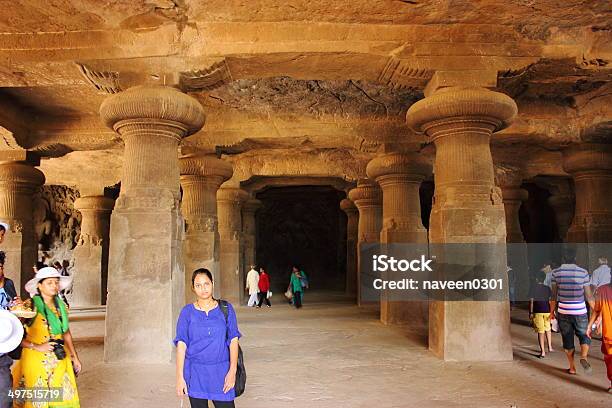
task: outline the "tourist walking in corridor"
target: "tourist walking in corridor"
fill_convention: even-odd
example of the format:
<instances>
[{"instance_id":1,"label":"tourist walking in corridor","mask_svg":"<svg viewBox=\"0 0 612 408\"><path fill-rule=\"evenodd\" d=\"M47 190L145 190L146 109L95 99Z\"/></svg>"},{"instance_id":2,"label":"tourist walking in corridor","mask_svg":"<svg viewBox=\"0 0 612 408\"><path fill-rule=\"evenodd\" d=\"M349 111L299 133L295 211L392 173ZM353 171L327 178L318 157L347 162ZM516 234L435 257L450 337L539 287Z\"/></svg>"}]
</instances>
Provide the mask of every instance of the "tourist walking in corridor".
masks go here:
<instances>
[{"instance_id":1,"label":"tourist walking in corridor","mask_svg":"<svg viewBox=\"0 0 612 408\"><path fill-rule=\"evenodd\" d=\"M265 272L264 268L260 268L259 281L258 285L259 289L259 297L258 308L260 308L265 300L267 307L272 307L269 298L270 284L269 275Z\"/></svg>"},{"instance_id":2,"label":"tourist walking in corridor","mask_svg":"<svg viewBox=\"0 0 612 408\"><path fill-rule=\"evenodd\" d=\"M21 343L23 348L21 357L13 369L13 387L18 388L59 388L63 389L62 401L55 406L65 408L79 408L80 404L75 377L81 370L82 366L74 346L69 326L68 311L66 306L58 295L60 290L65 289L69 283L69 278L61 276L55 268L47 267L41 269L36 273L35 277L26 283L25 288L31 296L37 314L26 327L26 336ZM48 408L47 404L33 404L27 401L23 408Z\"/></svg>"},{"instance_id":3,"label":"tourist walking in corridor","mask_svg":"<svg viewBox=\"0 0 612 408\"><path fill-rule=\"evenodd\" d=\"M187 305L182 309L177 324L174 343L177 348L176 365L177 395L182 398L187 394L192 408L208 408L208 400L212 400L215 408L234 408L235 387L238 363L240 333L238 329L236 314L231 304L222 300L215 300L213 296L214 284L212 275L209 270L202 268L192 272L192 289L196 296L195 302Z\"/></svg>"},{"instance_id":4,"label":"tourist walking in corridor","mask_svg":"<svg viewBox=\"0 0 612 408\"><path fill-rule=\"evenodd\" d=\"M302 307L302 298L303 290L305 286L303 288L302 281L300 271L294 266L292 272L290 279L289 290L292 292L293 296L292 298L294 307L298 309Z\"/></svg>"},{"instance_id":5,"label":"tourist walking in corridor","mask_svg":"<svg viewBox=\"0 0 612 408\"><path fill-rule=\"evenodd\" d=\"M247 305L250 307L254 307L257 305L259 289L259 273L255 270L255 266L252 264L246 278L246 290L248 290L249 295L249 299Z\"/></svg>"},{"instance_id":6,"label":"tourist walking in corridor","mask_svg":"<svg viewBox=\"0 0 612 408\"><path fill-rule=\"evenodd\" d=\"M588 272L576 265L576 250L570 247L565 250L563 257L563 264L553 271L552 282L552 293L550 309L551 320L553 320L558 299L558 307L557 318L565 352L569 363L568 374L576 374L574 358L575 351L574 334L578 337L581 349L580 363L586 373L590 374L592 369L588 360L588 353L591 340L586 334L588 323L587 311L585 299L593 309L594 306Z\"/></svg>"},{"instance_id":7,"label":"tourist walking in corridor","mask_svg":"<svg viewBox=\"0 0 612 408\"><path fill-rule=\"evenodd\" d=\"M612 280L610 267L608 265L608 259L605 257L600 257L598 260L599 266L593 272L591 279L591 289L593 290L595 297L597 289L600 287L610 284L611 280Z\"/></svg>"},{"instance_id":8,"label":"tourist walking in corridor","mask_svg":"<svg viewBox=\"0 0 612 408\"><path fill-rule=\"evenodd\" d=\"M587 336L591 337L592 333L592 326L596 321L601 320L601 326L597 329L601 329L602 337L602 343L601 350L604 356L604 360L607 370L607 377L610 382L608 392L612 394L612 283L606 284L608 285L600 286L597 292L595 306L588 325Z\"/></svg>"},{"instance_id":9,"label":"tourist walking in corridor","mask_svg":"<svg viewBox=\"0 0 612 408\"><path fill-rule=\"evenodd\" d=\"M543 283L546 277L544 272L540 271L536 278L537 283L534 292L534 296L530 299L529 308L529 317L538 336L538 341L540 348L540 353L539 357L542 358L546 356L545 343L547 343L549 352L554 351L552 347L552 341L550 317L550 305L551 289Z\"/></svg>"}]
</instances>

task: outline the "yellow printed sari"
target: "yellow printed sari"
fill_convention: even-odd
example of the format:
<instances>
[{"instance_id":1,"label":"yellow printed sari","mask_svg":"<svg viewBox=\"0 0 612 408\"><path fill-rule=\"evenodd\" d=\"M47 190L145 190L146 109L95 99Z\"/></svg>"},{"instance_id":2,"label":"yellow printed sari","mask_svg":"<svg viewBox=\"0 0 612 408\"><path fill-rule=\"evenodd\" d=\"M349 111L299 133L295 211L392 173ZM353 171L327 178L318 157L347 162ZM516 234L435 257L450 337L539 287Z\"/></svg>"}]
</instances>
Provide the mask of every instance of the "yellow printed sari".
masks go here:
<instances>
[{"instance_id":1,"label":"yellow printed sari","mask_svg":"<svg viewBox=\"0 0 612 408\"><path fill-rule=\"evenodd\" d=\"M13 369L13 388L35 388L39 389L54 388L61 388L63 392L63 402L44 402L28 401L22 402L14 401L13 408L80 408L80 405L74 373L69 353L65 346L67 357L63 360L58 360L53 352L44 353L34 350L24 348L20 359ZM49 331L46 320L42 314L38 312L31 326L26 327L26 340L36 344L42 344L60 336L51 337ZM58 314L56 308L51 308L52 312Z\"/></svg>"}]
</instances>

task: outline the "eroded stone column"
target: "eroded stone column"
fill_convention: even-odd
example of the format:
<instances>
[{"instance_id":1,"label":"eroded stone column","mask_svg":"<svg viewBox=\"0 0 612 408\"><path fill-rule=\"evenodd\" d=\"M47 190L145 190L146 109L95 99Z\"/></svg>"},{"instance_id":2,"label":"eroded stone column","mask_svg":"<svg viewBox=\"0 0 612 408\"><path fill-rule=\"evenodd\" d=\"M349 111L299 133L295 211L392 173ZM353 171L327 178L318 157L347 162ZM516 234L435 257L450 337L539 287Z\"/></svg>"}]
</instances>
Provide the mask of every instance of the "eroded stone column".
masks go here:
<instances>
[{"instance_id":1,"label":"eroded stone column","mask_svg":"<svg viewBox=\"0 0 612 408\"><path fill-rule=\"evenodd\" d=\"M110 219L114 203L114 199L103 196L86 196L78 198L73 205L82 214L81 232L76 246L73 253L74 264L73 271L73 282L72 307L89 307L102 305L107 295L103 291L103 283L108 275L110 224Z\"/></svg>"},{"instance_id":2,"label":"eroded stone column","mask_svg":"<svg viewBox=\"0 0 612 408\"><path fill-rule=\"evenodd\" d=\"M570 147L563 152L563 168L573 176L575 191L575 214L567 235L567 241L575 243L589 243L589 250L587 255L579 248L578 254L579 262L581 261L591 269L597 266L597 258L605 254L606 248L597 244L612 243L612 208L608 199L612 196L612 145L606 144L582 144Z\"/></svg>"},{"instance_id":3,"label":"eroded stone column","mask_svg":"<svg viewBox=\"0 0 612 408\"><path fill-rule=\"evenodd\" d=\"M362 179L357 182L357 187L353 189L349 192L349 198L355 205L358 209L359 213L358 227L357 264L357 304L362 305L361 292L361 270L360 265L362 261L360 255L362 246L369 244L379 243L380 237L380 233L382 226L382 194L379 186L374 182L368 179Z\"/></svg>"},{"instance_id":4,"label":"eroded stone column","mask_svg":"<svg viewBox=\"0 0 612 408\"><path fill-rule=\"evenodd\" d=\"M243 270L245 273L249 270L251 265L256 265L256 222L255 213L262 205L261 201L252 197L244 203L242 207L243 234L244 242L244 254Z\"/></svg>"},{"instance_id":5,"label":"eroded stone column","mask_svg":"<svg viewBox=\"0 0 612 408\"><path fill-rule=\"evenodd\" d=\"M427 97L411 106L407 114L407 123L414 129L425 132L436 145L436 155L434 168L435 180L435 195L430 220L430 243L438 244L457 243L477 243L498 244L497 248L503 248L506 236L504 209L500 189L495 186L494 171L490 148L491 133L504 128L516 116L517 108L513 100L506 95L478 87L466 88L452 85L468 84L461 74L453 73L449 78L437 74L431 83L440 85L427 89ZM444 360L467 361L512 360L509 301L449 301L437 300L430 303L429 326L429 349ZM491 279L501 279L507 284L505 251L493 254L486 251L474 251L472 263L484 267ZM490 78L494 83L497 77L493 72ZM477 80L480 74L476 73L472 79Z\"/></svg>"},{"instance_id":6,"label":"eroded stone column","mask_svg":"<svg viewBox=\"0 0 612 408\"><path fill-rule=\"evenodd\" d=\"M212 273L216 283L214 297L220 297L219 272L220 240L218 229L217 204L217 191L222 183L231 178L233 172L231 164L211 155L184 157L179 160L181 173L180 180L183 191L181 210L186 222L186 232L183 244L183 256L185 267L185 302L193 302L194 296L191 290L191 279L193 271L199 268L208 268Z\"/></svg>"},{"instance_id":7,"label":"eroded stone column","mask_svg":"<svg viewBox=\"0 0 612 408\"><path fill-rule=\"evenodd\" d=\"M551 186L549 190L550 194L548 201L554 212L559 237L563 243L567 238L567 233L573 220L574 214L575 200L572 183L571 179L565 178L559 178L554 180L547 180L547 183Z\"/></svg>"},{"instance_id":8,"label":"eroded stone column","mask_svg":"<svg viewBox=\"0 0 612 408\"><path fill-rule=\"evenodd\" d=\"M241 211L243 203L248 199L248 193L242 189L229 187L227 188L220 188L217 193L217 208L219 221L220 247L220 297L231 302L241 302L244 297L245 275L243 268L244 243L242 229L242 218Z\"/></svg>"},{"instance_id":9,"label":"eroded stone column","mask_svg":"<svg viewBox=\"0 0 612 408\"><path fill-rule=\"evenodd\" d=\"M563 152L563 168L572 175L574 181L576 202L574 219L568 231L567 239L571 242L598 243L607 243L612 242L612 207L606 198L612 196L612 145L596 144L585 144L572 146Z\"/></svg>"},{"instance_id":10,"label":"eroded stone column","mask_svg":"<svg viewBox=\"0 0 612 408\"><path fill-rule=\"evenodd\" d=\"M376 158L369 162L366 171L369 178L376 180L382 190L382 230L380 236L381 243L385 244L402 243L427 244L427 231L422 224L419 191L420 185L427 175L431 174L431 166L424 158L415 153L411 154L390 153ZM425 327L428 319L428 301L410 301L390 300L389 292L383 291L381 295L381 321L386 324L409 323L415 326Z\"/></svg>"},{"instance_id":11,"label":"eroded stone column","mask_svg":"<svg viewBox=\"0 0 612 408\"><path fill-rule=\"evenodd\" d=\"M105 348L105 361L120 362L167 363L171 361L173 350L172 340L176 321L184 300L184 268L181 252L183 233L183 221L180 211L178 145L182 138L199 130L204 122L203 109L197 101L174 88L160 87L135 87L114 95L104 101L100 109L103 120L121 136L125 144L120 196L117 200L111 219L111 234Z\"/></svg>"},{"instance_id":12,"label":"eroded stone column","mask_svg":"<svg viewBox=\"0 0 612 408\"><path fill-rule=\"evenodd\" d=\"M511 180L502 180L500 184L505 213L506 233L506 242L508 245L508 265L511 269L509 279L510 283L514 285L514 300L521 301L526 301L529 297L530 280L527 248L520 225L519 212L522 203L526 201L528 197L528 192L520 188L522 181L519 176Z\"/></svg>"},{"instance_id":13,"label":"eroded stone column","mask_svg":"<svg viewBox=\"0 0 612 408\"><path fill-rule=\"evenodd\" d=\"M347 199L343 199L340 203L340 208L347 214L347 225L346 229L347 233L347 249L346 282L345 293L352 298L357 298L357 292L358 288L357 281L357 276L358 272L357 265L357 259L358 255L357 251L358 239L358 233L359 213L357 208L351 200Z\"/></svg>"},{"instance_id":14,"label":"eroded stone column","mask_svg":"<svg viewBox=\"0 0 612 408\"><path fill-rule=\"evenodd\" d=\"M37 260L38 248L33 222L33 213L32 204L34 195L45 182L44 174L33 166L20 162L0 162L0 220L9 224L10 228L6 233L4 241L0 249L6 253L5 274L14 281L17 291L25 295L23 284L33 276L33 267Z\"/></svg>"}]
</instances>

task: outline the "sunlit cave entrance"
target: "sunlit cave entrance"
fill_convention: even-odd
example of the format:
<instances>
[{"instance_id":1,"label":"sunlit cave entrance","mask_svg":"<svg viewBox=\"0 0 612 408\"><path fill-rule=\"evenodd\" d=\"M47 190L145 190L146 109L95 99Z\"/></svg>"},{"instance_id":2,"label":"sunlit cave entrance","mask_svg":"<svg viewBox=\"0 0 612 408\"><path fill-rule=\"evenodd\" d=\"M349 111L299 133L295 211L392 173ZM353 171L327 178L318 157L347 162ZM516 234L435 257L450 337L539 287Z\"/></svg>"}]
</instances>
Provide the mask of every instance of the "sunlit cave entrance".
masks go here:
<instances>
[{"instance_id":1,"label":"sunlit cave entrance","mask_svg":"<svg viewBox=\"0 0 612 408\"><path fill-rule=\"evenodd\" d=\"M345 197L345 193L330 186L290 186L268 188L258 193L257 197L263 204L256 214L257 235L256 244L257 264L267 270L270 274L272 291L284 292L287 288L293 264L305 271L310 280L310 290L344 292L346 283L346 216L340 208L340 201Z\"/></svg>"}]
</instances>

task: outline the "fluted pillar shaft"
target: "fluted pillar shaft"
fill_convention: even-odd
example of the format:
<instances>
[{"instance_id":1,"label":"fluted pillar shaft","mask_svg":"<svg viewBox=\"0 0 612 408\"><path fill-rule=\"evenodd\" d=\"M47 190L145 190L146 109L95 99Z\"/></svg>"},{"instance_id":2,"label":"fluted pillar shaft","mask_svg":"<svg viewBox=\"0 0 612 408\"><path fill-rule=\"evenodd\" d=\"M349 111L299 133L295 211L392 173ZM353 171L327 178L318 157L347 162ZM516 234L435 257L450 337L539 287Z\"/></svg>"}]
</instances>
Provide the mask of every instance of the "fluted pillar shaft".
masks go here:
<instances>
[{"instance_id":1,"label":"fluted pillar shaft","mask_svg":"<svg viewBox=\"0 0 612 408\"><path fill-rule=\"evenodd\" d=\"M106 300L106 294L108 270L110 231L110 219L114 203L112 198L101 196L86 196L78 198L73 205L82 214L81 231L73 254L74 264L72 273L73 277L72 303L73 307L90 307L102 305Z\"/></svg>"},{"instance_id":2,"label":"fluted pillar shaft","mask_svg":"<svg viewBox=\"0 0 612 408\"><path fill-rule=\"evenodd\" d=\"M174 349L172 343L176 319L185 299L184 267L181 252L184 226L179 204L180 197L178 147L182 138L200 129L205 121L200 103L174 88L160 87L135 87L109 97L101 104L100 113L106 124L122 136L125 146L120 195L112 215L105 348L105 360L166 363L171 361Z\"/></svg>"},{"instance_id":3,"label":"fluted pillar shaft","mask_svg":"<svg viewBox=\"0 0 612 408\"><path fill-rule=\"evenodd\" d=\"M242 213L244 245L244 253L243 270L245 273L249 270L251 265L256 265L256 220L255 215L258 209L262 206L262 201L253 198L246 201L242 207Z\"/></svg>"},{"instance_id":4,"label":"fluted pillar shaft","mask_svg":"<svg viewBox=\"0 0 612 408\"><path fill-rule=\"evenodd\" d=\"M358 237L359 211L353 202L348 199L343 199L340 203L340 207L345 213L347 217L347 225L346 229L347 233L347 253L346 257L347 261L346 270L346 278L345 293L349 296L356 299L358 287L357 284L357 273L358 275L357 263L358 251L357 253Z\"/></svg>"},{"instance_id":5,"label":"fluted pillar shaft","mask_svg":"<svg viewBox=\"0 0 612 408\"><path fill-rule=\"evenodd\" d=\"M179 162L181 173L180 180L183 191L181 210L185 219L186 227L185 239L183 243L183 256L185 268L185 302L193 302L194 295L191 290L191 280L194 269L205 268L210 270L216 283L214 296L218 298L220 294L219 274L220 240L218 229L217 202L216 195L220 185L231 177L233 173L231 164L210 155L183 157Z\"/></svg>"},{"instance_id":6,"label":"fluted pillar shaft","mask_svg":"<svg viewBox=\"0 0 612 408\"><path fill-rule=\"evenodd\" d=\"M382 213L383 221L380 241L384 244L402 243L427 244L427 231L422 224L419 191L420 185L424 178L431 173L431 166L419 154L410 154L390 153L376 158L369 162L366 170L369 178L375 179L382 189ZM391 300L388 290L381 293L381 321L386 324L409 323L415 326L425 327L428 319L428 301L420 301Z\"/></svg>"},{"instance_id":7,"label":"fluted pillar shaft","mask_svg":"<svg viewBox=\"0 0 612 408\"><path fill-rule=\"evenodd\" d=\"M357 251L358 255L357 262L357 304L362 305L361 292L361 250L362 246L379 242L382 225L382 194L379 186L374 182L368 179L362 179L357 182L357 187L353 189L349 192L349 198L355 205L359 211Z\"/></svg>"},{"instance_id":8,"label":"fluted pillar shaft","mask_svg":"<svg viewBox=\"0 0 612 408\"><path fill-rule=\"evenodd\" d=\"M489 278L500 279L507 283L505 244L506 233L504 209L500 189L495 186L494 171L489 142L492 133L506 126L517 113L516 103L508 96L482 88L450 87L441 89L411 106L407 114L408 124L414 129L425 132L436 145L436 155L434 169L436 186L433 206L430 218L430 243L498 244L496 254L475 252L472 261L490 273ZM510 329L509 302L505 301L447 301L437 300L430 303L429 326L429 348L437 355L446 360L468 361L473 360L512 360ZM439 256L444 259L444 248Z\"/></svg>"},{"instance_id":9,"label":"fluted pillar shaft","mask_svg":"<svg viewBox=\"0 0 612 408\"><path fill-rule=\"evenodd\" d=\"M32 277L33 272L32 268L37 260L38 247L33 222L33 211L32 204L34 195L45 182L44 173L32 166L19 162L1 162L0 167L0 221L8 223L10 228L5 234L5 239L0 249L6 253L7 257L4 267L5 274L14 281L17 291L23 294L23 287L26 281Z\"/></svg>"},{"instance_id":10,"label":"fluted pillar shaft","mask_svg":"<svg viewBox=\"0 0 612 408\"><path fill-rule=\"evenodd\" d=\"M248 199L248 193L242 189L229 187L227 188L220 188L217 193L217 207L219 223L218 225L220 237L220 294L222 298L233 302L241 302L244 297L245 275L246 271L243 270L244 243L242 229L242 218L241 211L243 203Z\"/></svg>"}]
</instances>

